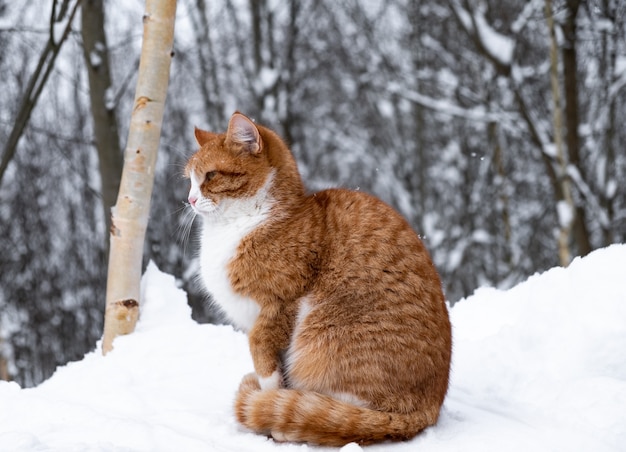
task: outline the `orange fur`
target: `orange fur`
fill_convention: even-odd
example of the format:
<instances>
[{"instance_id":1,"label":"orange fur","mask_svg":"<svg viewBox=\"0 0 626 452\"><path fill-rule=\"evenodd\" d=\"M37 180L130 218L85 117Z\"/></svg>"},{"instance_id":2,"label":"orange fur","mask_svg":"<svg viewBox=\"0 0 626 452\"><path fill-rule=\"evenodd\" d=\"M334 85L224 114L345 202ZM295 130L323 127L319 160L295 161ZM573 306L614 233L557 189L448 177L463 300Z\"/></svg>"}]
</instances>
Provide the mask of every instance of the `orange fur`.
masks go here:
<instances>
[{"instance_id":1,"label":"orange fur","mask_svg":"<svg viewBox=\"0 0 626 452\"><path fill-rule=\"evenodd\" d=\"M248 333L256 375L245 377L237 394L235 411L238 421L255 432L271 434L275 439L338 446L354 440L361 443L407 439L436 422L448 387L451 352L451 330L439 277L421 241L404 219L384 202L360 192L336 189L306 195L291 152L276 134L235 112L224 135L195 130L201 148L190 160L186 171L200 181L200 194L218 204L252 197L269 182L268 195L257 201L271 206L267 217L242 237L226 266L231 292L258 305L258 314ZM281 388L261 388L272 375L282 375Z\"/></svg>"}]
</instances>

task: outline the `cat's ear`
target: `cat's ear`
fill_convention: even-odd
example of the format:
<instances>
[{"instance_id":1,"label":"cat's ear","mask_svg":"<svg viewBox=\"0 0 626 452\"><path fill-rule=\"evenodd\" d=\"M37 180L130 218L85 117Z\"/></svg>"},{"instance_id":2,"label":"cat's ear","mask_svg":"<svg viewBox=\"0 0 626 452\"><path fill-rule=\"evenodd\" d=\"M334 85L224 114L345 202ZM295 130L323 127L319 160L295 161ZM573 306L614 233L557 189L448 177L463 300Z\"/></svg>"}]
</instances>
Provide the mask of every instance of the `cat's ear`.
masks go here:
<instances>
[{"instance_id":1,"label":"cat's ear","mask_svg":"<svg viewBox=\"0 0 626 452\"><path fill-rule=\"evenodd\" d=\"M197 144L201 147L216 136L214 133L202 130L196 127L194 129L194 133L196 140Z\"/></svg>"},{"instance_id":2,"label":"cat's ear","mask_svg":"<svg viewBox=\"0 0 626 452\"><path fill-rule=\"evenodd\" d=\"M227 138L236 143L242 144L248 152L255 154L259 153L262 149L262 144L260 135L258 129L252 121L241 113L235 112L230 119L227 131Z\"/></svg>"}]
</instances>

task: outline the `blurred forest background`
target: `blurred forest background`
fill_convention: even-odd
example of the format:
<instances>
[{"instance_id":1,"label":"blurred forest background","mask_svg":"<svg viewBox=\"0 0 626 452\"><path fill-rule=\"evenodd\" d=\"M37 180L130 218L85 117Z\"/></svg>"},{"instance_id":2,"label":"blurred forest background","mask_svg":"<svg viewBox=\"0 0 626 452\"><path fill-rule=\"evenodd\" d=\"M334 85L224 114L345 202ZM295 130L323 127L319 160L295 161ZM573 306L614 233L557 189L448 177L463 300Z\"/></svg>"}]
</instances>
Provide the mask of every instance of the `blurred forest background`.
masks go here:
<instances>
[{"instance_id":1,"label":"blurred forest background","mask_svg":"<svg viewBox=\"0 0 626 452\"><path fill-rule=\"evenodd\" d=\"M193 126L221 132L236 108L278 131L291 145L310 189L341 186L373 193L400 209L423 238L440 271L451 304L483 285L506 288L532 274L612 243L626 241L626 29L625 0L552 0L553 28L543 0L178 0L175 49L144 257L178 278L189 295L195 318L204 322L216 320L195 282L195 240L185 241L185 202L188 188L181 169L194 149ZM31 387L49 376L57 365L83 357L101 336L104 310L109 207L115 203L135 86L142 32L143 0L83 0L77 9L77 0L0 1L0 231L0 377Z\"/></svg>"}]
</instances>

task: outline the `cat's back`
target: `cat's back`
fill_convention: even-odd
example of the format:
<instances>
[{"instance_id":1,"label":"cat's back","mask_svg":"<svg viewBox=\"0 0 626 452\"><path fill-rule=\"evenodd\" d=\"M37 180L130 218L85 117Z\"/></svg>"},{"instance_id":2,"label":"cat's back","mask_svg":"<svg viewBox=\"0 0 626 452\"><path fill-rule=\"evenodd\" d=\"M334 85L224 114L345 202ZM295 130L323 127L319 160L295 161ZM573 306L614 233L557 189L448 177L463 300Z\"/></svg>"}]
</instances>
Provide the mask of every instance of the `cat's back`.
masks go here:
<instances>
[{"instance_id":1,"label":"cat's back","mask_svg":"<svg viewBox=\"0 0 626 452\"><path fill-rule=\"evenodd\" d=\"M311 245L321 248L321 258L314 286L320 300L333 300L333 304L340 303L342 312L351 317L358 312L385 312L383 318L395 323L401 318L403 323L409 318L419 322L425 321L434 327L426 335L436 337L450 329L446 306L440 278L424 245L407 221L396 211L381 200L365 193L341 189L329 189L311 195L308 201L316 207L306 209L304 216L319 224L318 242Z\"/></svg>"},{"instance_id":2,"label":"cat's back","mask_svg":"<svg viewBox=\"0 0 626 452\"><path fill-rule=\"evenodd\" d=\"M377 198L364 192L338 188L331 188L310 195L311 199L323 210L328 225L331 231L338 232L348 228L353 234L370 235L379 232L386 234L403 231L410 232L410 235L415 235L407 221L389 205ZM394 230L385 229L390 227Z\"/></svg>"},{"instance_id":3,"label":"cat's back","mask_svg":"<svg viewBox=\"0 0 626 452\"><path fill-rule=\"evenodd\" d=\"M324 234L329 250L329 259L338 265L353 267L367 273L366 277L377 277L392 274L399 278L411 279L413 273L433 281L435 285L440 284L438 275L422 242L410 225L397 211L379 199L363 192L343 189L329 189L311 195L310 200L322 213L317 215L323 219Z\"/></svg>"}]
</instances>

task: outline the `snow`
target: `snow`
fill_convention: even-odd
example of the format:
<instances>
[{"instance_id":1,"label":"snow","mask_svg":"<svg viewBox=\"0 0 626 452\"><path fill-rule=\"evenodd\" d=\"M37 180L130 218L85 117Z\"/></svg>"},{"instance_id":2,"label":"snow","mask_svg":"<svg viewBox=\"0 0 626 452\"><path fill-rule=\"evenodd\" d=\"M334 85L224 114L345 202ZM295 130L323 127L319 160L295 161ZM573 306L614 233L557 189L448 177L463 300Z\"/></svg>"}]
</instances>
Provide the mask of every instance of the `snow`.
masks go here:
<instances>
[{"instance_id":1,"label":"snow","mask_svg":"<svg viewBox=\"0 0 626 452\"><path fill-rule=\"evenodd\" d=\"M532 277L507 292L483 287L451 308L454 337L453 369L450 388L439 422L409 442L360 447L354 443L343 447L342 452L439 450L488 451L619 451L626 441L626 286L623 282L626 259L626 245L614 245L573 261L568 268L555 268ZM281 451L332 450L293 444L276 444L270 439L246 431L237 425L232 413L233 396L242 375L253 370L245 336L228 326L202 325L193 322L184 292L176 288L175 279L150 264L142 280L141 318L133 334L116 339L114 350L103 358L97 350L80 360L59 368L52 378L35 388L22 389L15 383L0 382L0 449L15 451Z\"/></svg>"},{"instance_id":2,"label":"snow","mask_svg":"<svg viewBox=\"0 0 626 452\"><path fill-rule=\"evenodd\" d=\"M450 3L454 9L464 28L469 31L475 30L482 46L489 55L504 66L510 66L512 62L515 43L512 39L500 33L490 26L485 16L485 5L480 5L475 12L471 13L466 10L457 2Z\"/></svg>"},{"instance_id":3,"label":"snow","mask_svg":"<svg viewBox=\"0 0 626 452\"><path fill-rule=\"evenodd\" d=\"M108 87L107 87L104 94L104 98L105 108L110 111L114 110L116 106L116 97L112 87L110 86Z\"/></svg>"},{"instance_id":4,"label":"snow","mask_svg":"<svg viewBox=\"0 0 626 452\"><path fill-rule=\"evenodd\" d=\"M476 14L474 17L474 22L477 28L479 38L483 46L487 51L491 55L503 65L508 66L511 64L515 45L514 41L506 36L498 32L489 25L484 15Z\"/></svg>"},{"instance_id":5,"label":"snow","mask_svg":"<svg viewBox=\"0 0 626 452\"><path fill-rule=\"evenodd\" d=\"M542 14L542 9L544 6L544 0L532 0L527 2L523 9L519 15L511 25L511 32L515 35L519 34L525 27L529 21L531 21L534 15L538 13Z\"/></svg>"},{"instance_id":6,"label":"snow","mask_svg":"<svg viewBox=\"0 0 626 452\"><path fill-rule=\"evenodd\" d=\"M551 158L557 158L558 152L557 153L557 148L555 144L551 142L544 142L544 145L542 146L542 150L545 155Z\"/></svg>"},{"instance_id":7,"label":"snow","mask_svg":"<svg viewBox=\"0 0 626 452\"><path fill-rule=\"evenodd\" d=\"M59 45L63 39L63 36L68 25L67 21L54 21L52 25L52 37L54 45Z\"/></svg>"},{"instance_id":8,"label":"snow","mask_svg":"<svg viewBox=\"0 0 626 452\"><path fill-rule=\"evenodd\" d=\"M573 206L565 200L562 200L557 203L556 207L558 220L561 228L567 228L571 227L572 222L574 218L574 213Z\"/></svg>"},{"instance_id":9,"label":"snow","mask_svg":"<svg viewBox=\"0 0 626 452\"><path fill-rule=\"evenodd\" d=\"M275 69L265 66L261 68L258 74L257 81L255 86L256 92L261 93L271 90L280 76L279 72Z\"/></svg>"},{"instance_id":10,"label":"snow","mask_svg":"<svg viewBox=\"0 0 626 452\"><path fill-rule=\"evenodd\" d=\"M90 63L93 68L97 68L101 65L103 60L102 59L101 53L97 50L92 50L89 55Z\"/></svg>"},{"instance_id":11,"label":"snow","mask_svg":"<svg viewBox=\"0 0 626 452\"><path fill-rule=\"evenodd\" d=\"M617 191L618 185L616 180L614 179L609 179L606 185L605 194L605 195L607 199L612 199L614 198Z\"/></svg>"},{"instance_id":12,"label":"snow","mask_svg":"<svg viewBox=\"0 0 626 452\"><path fill-rule=\"evenodd\" d=\"M616 77L626 74L626 56L621 55L616 57L614 73Z\"/></svg>"}]
</instances>

